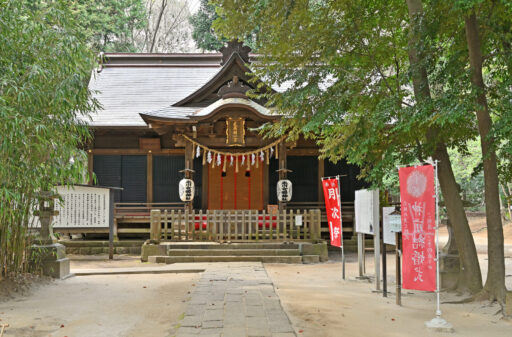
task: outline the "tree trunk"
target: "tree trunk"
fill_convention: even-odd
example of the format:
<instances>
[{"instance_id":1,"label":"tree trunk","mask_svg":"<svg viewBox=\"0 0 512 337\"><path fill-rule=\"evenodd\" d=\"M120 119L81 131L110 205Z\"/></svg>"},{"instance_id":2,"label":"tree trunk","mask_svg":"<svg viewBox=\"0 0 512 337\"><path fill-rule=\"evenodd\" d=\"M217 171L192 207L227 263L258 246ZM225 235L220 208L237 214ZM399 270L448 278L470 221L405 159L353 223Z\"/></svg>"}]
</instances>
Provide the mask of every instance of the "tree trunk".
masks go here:
<instances>
[{"instance_id":1,"label":"tree trunk","mask_svg":"<svg viewBox=\"0 0 512 337\"><path fill-rule=\"evenodd\" d=\"M461 198L459 193L459 189L454 176L446 146L437 139L438 131L433 128L427 132L427 140L433 142L437 142L433 157L438 161L438 174L439 182L450 222L452 223L455 240L459 252L460 260L460 275L458 285L459 289L463 290L467 290L472 293L476 293L481 290L482 286L481 273L474 241L471 233ZM419 22L417 18L423 14L422 4L422 0L406 0L409 12L411 26L409 42L409 57L411 68L414 69L412 77L413 81L413 86L416 99L419 104L427 100L431 100L428 77L426 68L422 65L422 59L417 50L417 44L419 43L418 26Z\"/></svg>"},{"instance_id":2,"label":"tree trunk","mask_svg":"<svg viewBox=\"0 0 512 337\"><path fill-rule=\"evenodd\" d=\"M162 0L161 6L159 14L156 25L154 31L154 33L149 51L151 54L154 50L154 46L155 48L158 32L158 31L160 27L162 17L165 11L166 6L167 6L166 0Z\"/></svg>"},{"instance_id":3,"label":"tree trunk","mask_svg":"<svg viewBox=\"0 0 512 337\"><path fill-rule=\"evenodd\" d=\"M505 302L506 295L505 278L504 247L504 241L503 232L499 202L499 182L498 178L496 153L493 147L493 141L490 135L492 124L487 102L485 88L482 73L482 65L483 61L481 51L480 38L478 30L478 25L475 12L465 18L465 26L470 65L472 74L471 79L472 84L478 92L476 100L478 105L476 113L481 142L483 162L485 195L486 216L488 233L488 274L484 289L490 300L496 300L501 303Z\"/></svg>"}]
</instances>

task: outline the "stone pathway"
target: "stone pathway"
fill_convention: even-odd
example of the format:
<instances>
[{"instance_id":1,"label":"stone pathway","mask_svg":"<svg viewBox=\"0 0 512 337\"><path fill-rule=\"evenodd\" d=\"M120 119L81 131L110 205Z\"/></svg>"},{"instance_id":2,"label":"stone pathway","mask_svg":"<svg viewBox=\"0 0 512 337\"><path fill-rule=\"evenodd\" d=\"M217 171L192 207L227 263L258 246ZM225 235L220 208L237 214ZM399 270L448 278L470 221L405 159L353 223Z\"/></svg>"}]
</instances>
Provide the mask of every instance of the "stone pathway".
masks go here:
<instances>
[{"instance_id":1,"label":"stone pathway","mask_svg":"<svg viewBox=\"0 0 512 337\"><path fill-rule=\"evenodd\" d=\"M289 319L282 307L279 298L274 290L273 284L261 263L220 263L207 268L196 285L183 320L179 322L180 326L175 337L195 336L238 337L250 336L291 337L296 336Z\"/></svg>"}]
</instances>

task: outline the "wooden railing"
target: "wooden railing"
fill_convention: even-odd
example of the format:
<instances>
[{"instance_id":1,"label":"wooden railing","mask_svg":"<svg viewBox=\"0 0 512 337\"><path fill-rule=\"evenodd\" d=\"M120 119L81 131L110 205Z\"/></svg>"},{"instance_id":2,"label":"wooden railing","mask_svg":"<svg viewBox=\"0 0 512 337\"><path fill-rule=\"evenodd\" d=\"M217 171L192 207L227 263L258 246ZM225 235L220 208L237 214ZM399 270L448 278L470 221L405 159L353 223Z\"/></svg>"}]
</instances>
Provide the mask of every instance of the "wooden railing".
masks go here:
<instances>
[{"instance_id":1,"label":"wooden railing","mask_svg":"<svg viewBox=\"0 0 512 337\"><path fill-rule=\"evenodd\" d=\"M325 205L323 201L317 201L313 202L293 202L287 203L286 207L289 209L317 209L321 210L321 222L326 225L322 227L322 232L328 233L329 231L327 223L327 217L325 209ZM354 206L354 202L341 202L341 206L342 220L344 225L342 230L345 232L353 232L354 228L355 215Z\"/></svg>"},{"instance_id":2,"label":"wooden railing","mask_svg":"<svg viewBox=\"0 0 512 337\"><path fill-rule=\"evenodd\" d=\"M123 217L127 217L131 216L138 217L144 216L149 217L151 209L168 210L184 210L185 206L185 203L181 202L150 203L128 203L125 202L121 203L114 203L114 216Z\"/></svg>"},{"instance_id":3,"label":"wooden railing","mask_svg":"<svg viewBox=\"0 0 512 337\"><path fill-rule=\"evenodd\" d=\"M231 241L292 241L315 240L320 239L320 212L317 208L313 210L288 210L270 214L264 211L250 210L214 210L208 211L156 210L151 210L151 240L159 242L160 240L181 241L216 241L220 242Z\"/></svg>"}]
</instances>

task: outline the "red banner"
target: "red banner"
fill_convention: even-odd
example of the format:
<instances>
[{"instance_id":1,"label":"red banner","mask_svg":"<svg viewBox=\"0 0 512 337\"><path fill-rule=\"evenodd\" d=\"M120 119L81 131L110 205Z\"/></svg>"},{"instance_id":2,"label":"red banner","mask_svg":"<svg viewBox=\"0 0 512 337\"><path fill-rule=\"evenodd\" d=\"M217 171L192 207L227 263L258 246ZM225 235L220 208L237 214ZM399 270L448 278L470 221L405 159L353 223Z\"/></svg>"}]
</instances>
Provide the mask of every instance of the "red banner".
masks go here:
<instances>
[{"instance_id":1,"label":"red banner","mask_svg":"<svg viewBox=\"0 0 512 337\"><path fill-rule=\"evenodd\" d=\"M332 246L342 247L342 228L341 209L339 187L338 183L338 179L334 178L329 179L323 179L322 184L324 193L324 197L329 228L331 243Z\"/></svg>"},{"instance_id":2,"label":"red banner","mask_svg":"<svg viewBox=\"0 0 512 337\"><path fill-rule=\"evenodd\" d=\"M436 280L435 217L436 205L434 170L432 164L423 166L399 168L399 173L401 204L401 215L403 246L403 263L402 276L404 289L410 289L428 291L436 291Z\"/></svg>"}]
</instances>

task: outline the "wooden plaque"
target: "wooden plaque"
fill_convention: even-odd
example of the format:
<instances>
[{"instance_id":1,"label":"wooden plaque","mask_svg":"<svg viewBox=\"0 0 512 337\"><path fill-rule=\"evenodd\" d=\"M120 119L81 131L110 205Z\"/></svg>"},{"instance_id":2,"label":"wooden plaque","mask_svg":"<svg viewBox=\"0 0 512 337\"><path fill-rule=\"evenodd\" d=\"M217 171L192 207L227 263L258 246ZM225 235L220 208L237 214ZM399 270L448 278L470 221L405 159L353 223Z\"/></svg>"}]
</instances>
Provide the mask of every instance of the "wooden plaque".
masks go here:
<instances>
[{"instance_id":1,"label":"wooden plaque","mask_svg":"<svg viewBox=\"0 0 512 337\"><path fill-rule=\"evenodd\" d=\"M245 146L245 119L241 117L228 117L226 121L226 144L229 146Z\"/></svg>"}]
</instances>

